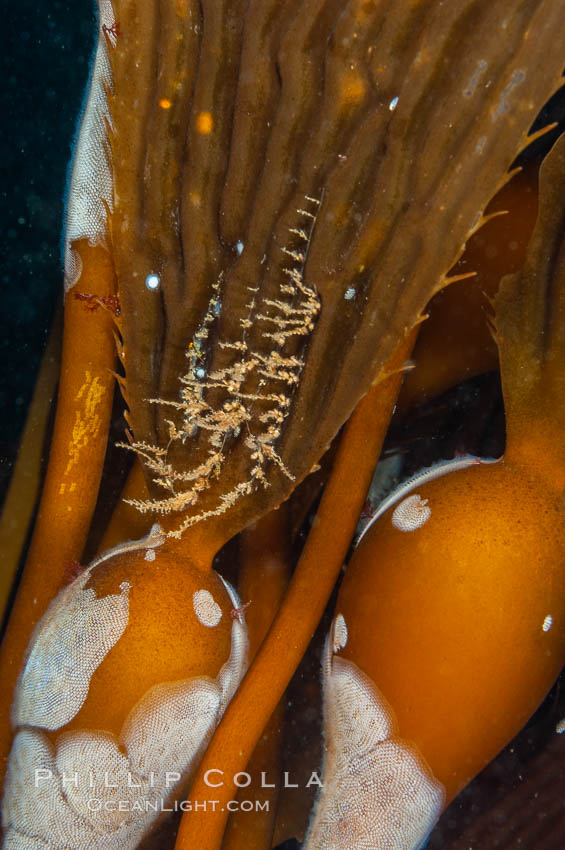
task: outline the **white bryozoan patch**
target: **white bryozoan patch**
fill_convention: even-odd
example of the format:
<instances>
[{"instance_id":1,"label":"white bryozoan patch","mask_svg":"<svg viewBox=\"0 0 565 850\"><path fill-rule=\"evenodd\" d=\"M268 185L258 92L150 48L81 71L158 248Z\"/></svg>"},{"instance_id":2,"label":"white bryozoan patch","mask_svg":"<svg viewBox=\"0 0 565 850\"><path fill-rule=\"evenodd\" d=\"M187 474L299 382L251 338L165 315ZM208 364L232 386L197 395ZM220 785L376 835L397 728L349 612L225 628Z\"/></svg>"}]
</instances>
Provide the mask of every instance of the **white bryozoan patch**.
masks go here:
<instances>
[{"instance_id":1,"label":"white bryozoan patch","mask_svg":"<svg viewBox=\"0 0 565 850\"><path fill-rule=\"evenodd\" d=\"M93 588L84 589L91 575L90 568L62 590L52 602L33 633L27 658L16 688L11 718L13 726L34 726L55 730L67 724L78 712L86 699L92 675L122 635L128 623L130 583L124 582L120 585L121 594L97 598Z\"/></svg>"},{"instance_id":2,"label":"white bryozoan patch","mask_svg":"<svg viewBox=\"0 0 565 850\"><path fill-rule=\"evenodd\" d=\"M392 516L392 524L399 530L405 532L409 532L417 530L425 524L431 516L431 509L428 504L428 499L424 499L418 494L414 494L401 501L394 510Z\"/></svg>"},{"instance_id":3,"label":"white bryozoan patch","mask_svg":"<svg viewBox=\"0 0 565 850\"><path fill-rule=\"evenodd\" d=\"M222 610L208 590L202 589L197 591L193 595L193 607L197 618L202 625L209 627L215 627L220 623L222 616Z\"/></svg>"},{"instance_id":4,"label":"white bryozoan patch","mask_svg":"<svg viewBox=\"0 0 565 850\"><path fill-rule=\"evenodd\" d=\"M72 248L72 243L79 239L87 239L91 246L105 243L107 231L107 209L112 210L114 200L107 127L110 122L107 93L112 87L112 75L104 30L110 34L115 24L114 13L111 0L98 0L99 37L72 163L67 201L65 243L65 292L74 287L82 271L80 257Z\"/></svg>"},{"instance_id":5,"label":"white bryozoan patch","mask_svg":"<svg viewBox=\"0 0 565 850\"><path fill-rule=\"evenodd\" d=\"M323 784L303 847L307 850L366 850L372 848L391 850L418 850L437 821L444 804L445 796L443 786L435 780L419 751L398 737L393 710L371 680L351 661L334 656L346 634L344 617L337 615L324 650L324 725L326 744L323 772Z\"/></svg>"}]
</instances>

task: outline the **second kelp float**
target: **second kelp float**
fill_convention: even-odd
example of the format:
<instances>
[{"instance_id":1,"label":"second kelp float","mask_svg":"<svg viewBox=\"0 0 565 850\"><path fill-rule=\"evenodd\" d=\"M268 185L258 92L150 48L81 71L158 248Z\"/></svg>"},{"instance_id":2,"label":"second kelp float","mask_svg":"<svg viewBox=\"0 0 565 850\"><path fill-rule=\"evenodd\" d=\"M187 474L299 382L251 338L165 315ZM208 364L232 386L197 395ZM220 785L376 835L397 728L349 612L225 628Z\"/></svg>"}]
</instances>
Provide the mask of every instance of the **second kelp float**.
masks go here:
<instances>
[{"instance_id":1,"label":"second kelp float","mask_svg":"<svg viewBox=\"0 0 565 850\"><path fill-rule=\"evenodd\" d=\"M565 25L557 3L265 3L101 3L100 40L89 102L77 151L69 208L65 348L55 441L36 537L2 652L3 677L13 682L30 632L63 582L65 562L81 556L93 499L82 491L83 480L99 480L109 415L109 371L117 344L131 447L145 468L149 494L132 494L140 510L157 515L162 527L140 545L124 545L65 588L37 632L13 710L13 726L22 726L11 761L11 782L40 751L46 766L69 765L80 751L125 770L126 753L148 766L137 737L156 743L171 707L170 682L186 683L174 693L201 731L193 737L174 734L170 746L182 739L180 795L243 672L244 627L238 599L211 570L212 557L225 541L285 499L311 469L372 382L384 380L370 395L387 416L389 374L401 368L430 297L441 287L518 152L540 107L559 85L562 61L559 44ZM322 570L313 558L298 566L285 603L209 750L241 771L323 609L341 563L343 543L329 513L325 537L336 536L333 556ZM77 826L68 808L47 827L31 797L22 818L8 813L12 846L29 846L21 835L41 835L50 846L94 847L93 829L105 832L99 847L134 846L151 823L127 819ZM78 609L103 642L90 659L75 658L56 700L48 687L38 694L34 674L54 683L62 674L52 648L63 633L71 658ZM223 815L193 812L183 823L178 846L219 847L223 830ZM363 445L353 441L347 461L363 465ZM195 800L202 789L201 772L192 789Z\"/></svg>"}]
</instances>

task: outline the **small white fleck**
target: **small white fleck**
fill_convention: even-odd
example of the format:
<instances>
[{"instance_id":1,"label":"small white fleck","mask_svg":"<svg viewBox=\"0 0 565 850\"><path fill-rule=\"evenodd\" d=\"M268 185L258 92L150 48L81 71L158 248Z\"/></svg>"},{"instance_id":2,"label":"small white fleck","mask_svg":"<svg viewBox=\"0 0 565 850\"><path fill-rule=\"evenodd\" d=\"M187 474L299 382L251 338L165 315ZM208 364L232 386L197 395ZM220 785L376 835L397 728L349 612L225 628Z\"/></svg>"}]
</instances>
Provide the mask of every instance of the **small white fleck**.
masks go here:
<instances>
[{"instance_id":1,"label":"small white fleck","mask_svg":"<svg viewBox=\"0 0 565 850\"><path fill-rule=\"evenodd\" d=\"M222 611L220 607L215 601L211 593L208 590L202 589L197 591L193 595L193 605L196 616L202 625L209 627L217 626L222 617Z\"/></svg>"},{"instance_id":2,"label":"small white fleck","mask_svg":"<svg viewBox=\"0 0 565 850\"><path fill-rule=\"evenodd\" d=\"M203 367L198 367L195 371L196 376L201 379L203 379L206 375L206 371Z\"/></svg>"},{"instance_id":3,"label":"small white fleck","mask_svg":"<svg viewBox=\"0 0 565 850\"><path fill-rule=\"evenodd\" d=\"M389 105L389 109L390 111L394 111L395 110L399 100L398 96L396 96L390 101Z\"/></svg>"},{"instance_id":4,"label":"small white fleck","mask_svg":"<svg viewBox=\"0 0 565 850\"><path fill-rule=\"evenodd\" d=\"M155 554L155 550L150 548L148 549L147 549L145 553L144 560L149 561L151 562L155 560L156 555Z\"/></svg>"},{"instance_id":5,"label":"small white fleck","mask_svg":"<svg viewBox=\"0 0 565 850\"><path fill-rule=\"evenodd\" d=\"M556 725L555 730L557 734L563 734L565 731L565 718L562 718Z\"/></svg>"},{"instance_id":6,"label":"small white fleck","mask_svg":"<svg viewBox=\"0 0 565 850\"><path fill-rule=\"evenodd\" d=\"M488 63L484 60L480 60L477 65L477 67L470 80L466 88L464 89L463 94L466 98L472 97L475 93L479 84L481 76L485 73L488 68Z\"/></svg>"},{"instance_id":7,"label":"small white fleck","mask_svg":"<svg viewBox=\"0 0 565 850\"><path fill-rule=\"evenodd\" d=\"M553 622L553 620L552 615L548 614L544 619L542 627L543 632L547 632L551 629Z\"/></svg>"},{"instance_id":8,"label":"small white fleck","mask_svg":"<svg viewBox=\"0 0 565 850\"><path fill-rule=\"evenodd\" d=\"M243 251L244 247L244 243L240 240L236 242L236 250L239 256L240 255L241 255Z\"/></svg>"},{"instance_id":9,"label":"small white fleck","mask_svg":"<svg viewBox=\"0 0 565 850\"><path fill-rule=\"evenodd\" d=\"M428 505L428 499L422 499L419 494L414 494L404 499L394 510L392 516L392 524L399 530L405 532L409 532L417 530L427 522L431 515L431 509Z\"/></svg>"},{"instance_id":10,"label":"small white fleck","mask_svg":"<svg viewBox=\"0 0 565 850\"><path fill-rule=\"evenodd\" d=\"M355 297L356 293L356 291L354 287L349 287L346 291L344 295L344 299L347 300L351 300Z\"/></svg>"},{"instance_id":11,"label":"small white fleck","mask_svg":"<svg viewBox=\"0 0 565 850\"><path fill-rule=\"evenodd\" d=\"M160 545L164 542L163 539L164 531L159 523L154 523L151 527L149 534L149 539L158 538L159 542L158 545Z\"/></svg>"},{"instance_id":12,"label":"small white fleck","mask_svg":"<svg viewBox=\"0 0 565 850\"><path fill-rule=\"evenodd\" d=\"M346 646L348 638L348 632L346 622L342 614L338 614L335 619L333 626L333 650L336 654L338 651Z\"/></svg>"},{"instance_id":13,"label":"small white fleck","mask_svg":"<svg viewBox=\"0 0 565 850\"><path fill-rule=\"evenodd\" d=\"M157 291L160 287L161 280L159 274L151 273L147 275L145 282L146 288L151 291Z\"/></svg>"}]
</instances>

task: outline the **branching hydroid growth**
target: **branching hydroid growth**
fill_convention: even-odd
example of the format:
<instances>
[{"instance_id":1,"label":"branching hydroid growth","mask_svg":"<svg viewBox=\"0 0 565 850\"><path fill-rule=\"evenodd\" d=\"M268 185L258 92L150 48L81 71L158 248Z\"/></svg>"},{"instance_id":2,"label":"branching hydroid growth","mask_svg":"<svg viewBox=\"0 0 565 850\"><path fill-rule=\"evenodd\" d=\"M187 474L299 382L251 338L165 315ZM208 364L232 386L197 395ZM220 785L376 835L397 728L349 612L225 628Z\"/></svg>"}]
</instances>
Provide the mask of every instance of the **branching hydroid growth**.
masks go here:
<instances>
[{"instance_id":1,"label":"branching hydroid growth","mask_svg":"<svg viewBox=\"0 0 565 850\"><path fill-rule=\"evenodd\" d=\"M136 452L153 476L153 481L169 494L162 498L130 501L140 511L161 514L180 513L197 504L203 491L208 489L211 481L219 477L225 460L227 443L242 439L248 455L248 477L221 494L215 506L184 518L177 529L168 534L178 538L186 528L207 517L221 515L242 496L251 494L258 486L269 487L267 468L273 463L292 481L294 476L281 459L275 446L291 407L293 393L299 382L304 363L304 349L314 328L320 305L317 293L304 279L304 267L320 201L306 195L303 209L299 208L300 226L290 228L295 244L282 250L293 262L284 268L277 298L258 299L258 287L248 286L249 299L242 317L239 321L240 333L237 339L218 338L217 344L221 349L236 352L236 359L225 368L209 369L211 354L209 343L221 315L223 275L212 285L212 293L205 313L186 350L187 371L180 378L179 400L149 399L149 403L170 408L176 419L166 420L169 430L169 445L164 447L139 441L121 445ZM189 470L177 470L168 458L171 444L200 436L203 431L206 438L208 458ZM267 355L255 350L248 339L248 332L251 327L259 328L263 339L272 341L273 349ZM302 342L302 349L293 353L288 351L289 343Z\"/></svg>"}]
</instances>

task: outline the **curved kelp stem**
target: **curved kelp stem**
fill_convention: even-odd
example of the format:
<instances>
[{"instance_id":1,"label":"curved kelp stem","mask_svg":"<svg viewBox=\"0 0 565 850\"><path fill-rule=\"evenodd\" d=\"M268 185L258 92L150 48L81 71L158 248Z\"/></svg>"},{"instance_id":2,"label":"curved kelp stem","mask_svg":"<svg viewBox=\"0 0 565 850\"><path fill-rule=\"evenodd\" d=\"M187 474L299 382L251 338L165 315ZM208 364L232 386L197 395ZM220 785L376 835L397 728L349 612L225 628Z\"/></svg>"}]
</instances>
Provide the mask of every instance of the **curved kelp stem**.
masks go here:
<instances>
[{"instance_id":1,"label":"curved kelp stem","mask_svg":"<svg viewBox=\"0 0 565 850\"><path fill-rule=\"evenodd\" d=\"M403 374L402 367L413 347L415 335L413 331L389 361L385 375L359 403L347 426L313 527L281 608L259 652L211 742L194 781L189 798L192 810L189 816L183 815L175 849L184 850L197 846L202 850L218 850L228 814L221 810L234 794L233 775L244 769L264 727L288 684L313 634L331 593L351 541L396 400ZM213 791L220 804L213 813L196 810L194 805L209 798L210 789L204 779L207 769L220 767L225 771L225 786Z\"/></svg>"},{"instance_id":2,"label":"curved kelp stem","mask_svg":"<svg viewBox=\"0 0 565 850\"><path fill-rule=\"evenodd\" d=\"M268 631L284 597L290 576L290 512L288 503L283 503L280 508L268 514L241 534L240 547L241 568L239 591L245 610L249 642L249 663L253 661ZM277 808L282 757L284 707L281 701L274 711L245 769L251 780L249 785L239 791L238 799L253 800L267 807L246 812L241 808L230 816L223 844L223 850L267 850L271 847ZM258 780L262 775L266 777L265 783Z\"/></svg>"},{"instance_id":3,"label":"curved kelp stem","mask_svg":"<svg viewBox=\"0 0 565 850\"><path fill-rule=\"evenodd\" d=\"M104 307L71 295L67 296L65 307L62 366L55 423L48 468L36 525L27 561L0 652L0 678L3 686L0 702L1 768L2 774L11 739L9 716L12 693L23 655L33 628L64 581L66 565L81 558L96 501L107 443L114 384L113 372L116 356L112 316ZM82 259L83 270L76 287L80 295L106 298L113 293L113 269L109 253L101 246L91 247L85 242L77 246Z\"/></svg>"},{"instance_id":4,"label":"curved kelp stem","mask_svg":"<svg viewBox=\"0 0 565 850\"><path fill-rule=\"evenodd\" d=\"M0 618L5 616L11 590L15 582L18 568L41 488L41 464L52 401L56 391L60 365L60 347L62 319L62 311L58 310L50 331L37 378L16 460L0 518Z\"/></svg>"},{"instance_id":5,"label":"curved kelp stem","mask_svg":"<svg viewBox=\"0 0 565 850\"><path fill-rule=\"evenodd\" d=\"M129 502L148 498L148 493L142 466L137 459L130 470L124 485L118 502L114 509L109 522L105 530L99 549L99 554L117 545L125 540L134 540L143 536L148 532L152 522L144 515L139 513Z\"/></svg>"}]
</instances>

